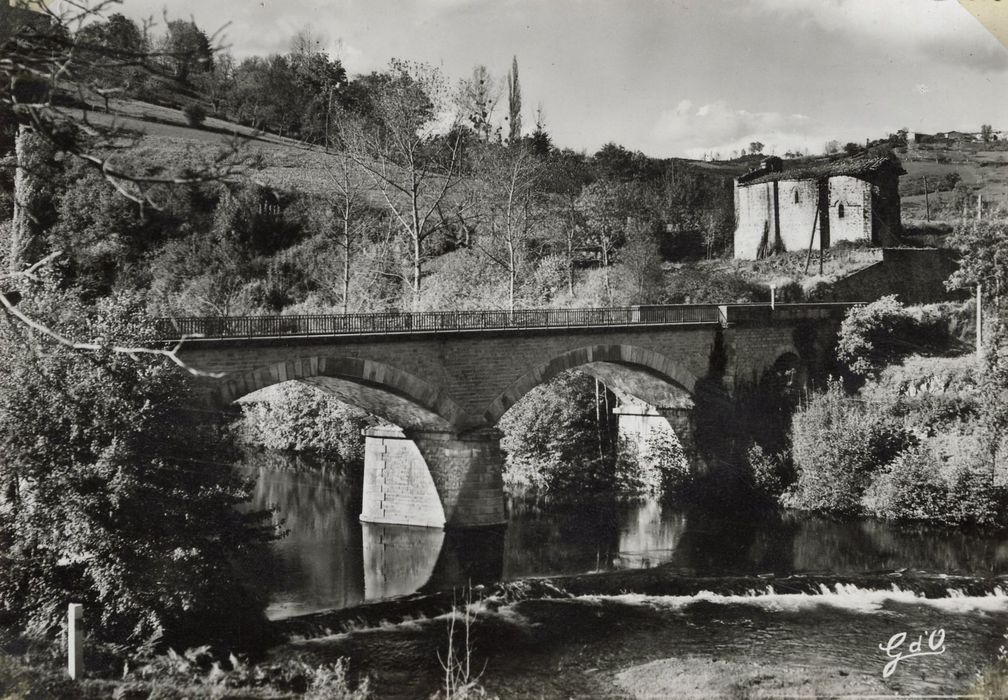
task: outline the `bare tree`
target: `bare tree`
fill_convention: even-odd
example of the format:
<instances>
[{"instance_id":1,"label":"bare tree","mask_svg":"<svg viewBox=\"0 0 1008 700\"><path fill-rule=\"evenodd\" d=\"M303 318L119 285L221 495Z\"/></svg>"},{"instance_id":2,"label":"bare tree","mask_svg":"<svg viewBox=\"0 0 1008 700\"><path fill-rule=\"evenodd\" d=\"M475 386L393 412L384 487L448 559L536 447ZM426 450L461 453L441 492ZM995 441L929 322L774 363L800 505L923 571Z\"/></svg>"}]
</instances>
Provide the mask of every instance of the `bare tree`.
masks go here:
<instances>
[{"instance_id":1,"label":"bare tree","mask_svg":"<svg viewBox=\"0 0 1008 700\"><path fill-rule=\"evenodd\" d=\"M548 162L548 173L544 179L544 184L550 192L555 203L553 217L563 236L562 244L565 251L568 295L573 296L574 290L574 256L584 234L583 217L576 204L583 188L588 183L588 173L582 157L570 151L562 151L552 155Z\"/></svg>"},{"instance_id":2,"label":"bare tree","mask_svg":"<svg viewBox=\"0 0 1008 700\"><path fill-rule=\"evenodd\" d=\"M662 274L661 267L661 258L658 243L647 223L638 219L631 219L626 226L626 243L619 252L619 261L624 277L632 283L630 302L640 304L653 301L655 290L660 287Z\"/></svg>"},{"instance_id":3,"label":"bare tree","mask_svg":"<svg viewBox=\"0 0 1008 700\"><path fill-rule=\"evenodd\" d=\"M444 205L451 204L452 190L460 183L461 135L458 129L458 114L449 112L450 98L444 80L437 70L426 65L393 61L390 67L390 79L374 99L377 128L360 127L346 134L347 154L367 175L385 202L408 248L409 271L403 278L409 291L413 310L419 310L422 302L423 267L427 257L426 242L442 225L437 212Z\"/></svg>"},{"instance_id":4,"label":"bare tree","mask_svg":"<svg viewBox=\"0 0 1008 700\"><path fill-rule=\"evenodd\" d=\"M613 303L610 269L613 254L622 241L626 227L629 199L627 188L625 184L609 181L597 181L584 187L577 201L577 208L584 218L591 241L598 251L604 278L604 284L608 305Z\"/></svg>"},{"instance_id":5,"label":"bare tree","mask_svg":"<svg viewBox=\"0 0 1008 700\"><path fill-rule=\"evenodd\" d=\"M350 156L340 155L337 164L326 171L333 186L333 209L336 221L338 247L341 251L341 263L340 294L342 313L349 313L351 280L357 252L362 248L363 240L372 218L364 214L367 188L362 180L367 174ZM364 128L361 119L352 114L342 113L338 119L341 126L337 138L337 145L345 151Z\"/></svg>"}]
</instances>

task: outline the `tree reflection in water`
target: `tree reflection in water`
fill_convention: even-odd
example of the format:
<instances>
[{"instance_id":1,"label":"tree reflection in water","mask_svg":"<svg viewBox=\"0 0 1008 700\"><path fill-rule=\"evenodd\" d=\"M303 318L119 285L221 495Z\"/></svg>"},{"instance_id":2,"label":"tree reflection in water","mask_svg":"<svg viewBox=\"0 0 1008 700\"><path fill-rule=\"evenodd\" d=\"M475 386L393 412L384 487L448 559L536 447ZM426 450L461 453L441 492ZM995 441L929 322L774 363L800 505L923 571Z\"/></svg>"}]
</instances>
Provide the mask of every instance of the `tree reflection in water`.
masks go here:
<instances>
[{"instance_id":1,"label":"tree reflection in water","mask_svg":"<svg viewBox=\"0 0 1008 700\"><path fill-rule=\"evenodd\" d=\"M275 506L289 533L273 545L273 561L259 563L248 570L273 592L269 616L282 617L412 593L535 576L573 575L599 571L661 566L671 574L699 576L811 573L844 575L911 569L938 573L988 575L1008 573L1008 547L1000 533L908 526L866 519L840 521L796 512L756 515L642 500L590 497L571 499L508 498L508 527L458 531L360 523L361 483L341 470L286 458L257 456L248 466L257 483L253 507Z\"/></svg>"}]
</instances>

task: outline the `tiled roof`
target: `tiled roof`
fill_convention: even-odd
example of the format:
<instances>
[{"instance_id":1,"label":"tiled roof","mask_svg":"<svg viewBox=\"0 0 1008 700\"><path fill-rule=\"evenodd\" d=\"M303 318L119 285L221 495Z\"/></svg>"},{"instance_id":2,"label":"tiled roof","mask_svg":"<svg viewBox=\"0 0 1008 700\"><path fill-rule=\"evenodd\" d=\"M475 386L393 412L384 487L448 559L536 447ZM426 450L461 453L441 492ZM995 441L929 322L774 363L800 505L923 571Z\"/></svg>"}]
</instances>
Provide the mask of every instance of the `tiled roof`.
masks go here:
<instances>
[{"instance_id":1,"label":"tiled roof","mask_svg":"<svg viewBox=\"0 0 1008 700\"><path fill-rule=\"evenodd\" d=\"M814 179L825 177L842 176L863 177L870 176L889 168L897 175L906 174L899 160L891 150L881 151L867 151L853 156L835 157L828 157L782 161L781 170L758 169L738 177L739 185L748 185L781 180Z\"/></svg>"}]
</instances>

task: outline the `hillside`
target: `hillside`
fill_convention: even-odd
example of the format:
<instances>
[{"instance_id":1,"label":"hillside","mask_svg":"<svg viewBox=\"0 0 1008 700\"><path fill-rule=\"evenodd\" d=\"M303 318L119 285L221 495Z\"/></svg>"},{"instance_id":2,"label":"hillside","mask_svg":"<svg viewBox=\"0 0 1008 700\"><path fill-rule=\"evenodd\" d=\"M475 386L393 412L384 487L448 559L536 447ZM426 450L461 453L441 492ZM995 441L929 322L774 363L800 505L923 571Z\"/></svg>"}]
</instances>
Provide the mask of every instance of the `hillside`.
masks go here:
<instances>
[{"instance_id":1,"label":"hillside","mask_svg":"<svg viewBox=\"0 0 1008 700\"><path fill-rule=\"evenodd\" d=\"M965 197L972 197L971 210L974 214L976 194L980 194L989 206L1008 206L1008 144L959 143L949 146L926 144L896 150L907 173L901 179L900 186L904 222L914 223L926 219L924 188L924 178L927 178L932 221L954 221L961 217L961 200ZM962 185L956 190L950 179L958 177Z\"/></svg>"}]
</instances>

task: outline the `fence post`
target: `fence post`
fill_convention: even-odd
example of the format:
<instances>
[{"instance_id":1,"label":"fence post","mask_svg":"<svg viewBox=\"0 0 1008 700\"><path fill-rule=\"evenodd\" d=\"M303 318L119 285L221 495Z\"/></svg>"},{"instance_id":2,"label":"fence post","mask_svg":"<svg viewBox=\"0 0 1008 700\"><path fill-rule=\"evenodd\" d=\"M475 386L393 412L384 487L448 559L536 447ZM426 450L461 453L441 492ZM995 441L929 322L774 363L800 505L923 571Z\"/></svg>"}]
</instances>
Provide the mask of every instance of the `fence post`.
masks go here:
<instances>
[{"instance_id":1,"label":"fence post","mask_svg":"<svg viewBox=\"0 0 1008 700\"><path fill-rule=\"evenodd\" d=\"M83 606L79 604L69 604L68 609L67 644L68 672L71 679L78 680L83 674L83 655L82 614Z\"/></svg>"}]
</instances>

